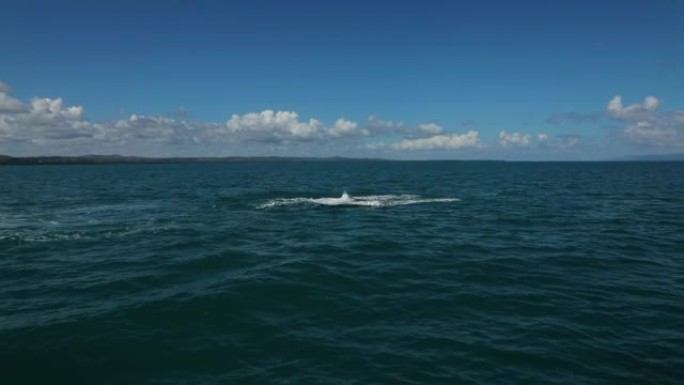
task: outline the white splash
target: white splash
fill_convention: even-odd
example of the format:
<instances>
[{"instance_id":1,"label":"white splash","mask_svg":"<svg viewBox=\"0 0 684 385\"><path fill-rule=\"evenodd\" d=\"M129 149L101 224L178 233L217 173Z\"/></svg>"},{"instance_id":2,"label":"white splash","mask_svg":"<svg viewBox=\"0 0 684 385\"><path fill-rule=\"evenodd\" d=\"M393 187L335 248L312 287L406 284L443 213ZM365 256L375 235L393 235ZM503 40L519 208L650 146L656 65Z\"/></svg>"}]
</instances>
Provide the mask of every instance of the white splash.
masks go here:
<instances>
[{"instance_id":1,"label":"white splash","mask_svg":"<svg viewBox=\"0 0 684 385\"><path fill-rule=\"evenodd\" d=\"M340 198L278 198L270 200L256 207L260 209L268 209L282 206L305 205L342 206L387 207L405 205L427 203L442 203L459 201L461 199L455 198L423 198L418 195L411 195L407 194L397 195L379 195L357 196L352 197L345 191Z\"/></svg>"}]
</instances>

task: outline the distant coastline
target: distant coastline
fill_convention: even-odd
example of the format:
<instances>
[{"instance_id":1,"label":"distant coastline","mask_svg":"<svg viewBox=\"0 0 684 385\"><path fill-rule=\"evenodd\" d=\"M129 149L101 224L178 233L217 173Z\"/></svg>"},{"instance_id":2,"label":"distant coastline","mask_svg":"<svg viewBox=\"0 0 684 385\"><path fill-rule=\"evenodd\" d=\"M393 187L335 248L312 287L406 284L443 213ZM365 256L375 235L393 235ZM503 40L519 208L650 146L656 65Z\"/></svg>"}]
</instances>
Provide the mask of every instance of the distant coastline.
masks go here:
<instances>
[{"instance_id":1,"label":"distant coastline","mask_svg":"<svg viewBox=\"0 0 684 385\"><path fill-rule=\"evenodd\" d=\"M275 163L298 162L399 162L404 160L377 158L333 157L292 157L270 156L237 156L215 157L153 157L114 155L53 156L39 156L17 157L0 155L0 166L7 165L95 165L118 164L174 164L205 163L229 163L252 162L270 162ZM504 160L488 160L448 160L451 161L484 162L504 162Z\"/></svg>"},{"instance_id":2,"label":"distant coastline","mask_svg":"<svg viewBox=\"0 0 684 385\"><path fill-rule=\"evenodd\" d=\"M108 164L155 164L178 163L222 163L245 162L285 162L308 161L330 162L347 161L393 161L388 159L372 158L319 157L278 157L274 156L254 157L233 156L223 157L155 157L125 156L116 154L114 155L94 155L72 156L41 156L15 157L4 155L0 155L0 165L85 165Z\"/></svg>"},{"instance_id":3,"label":"distant coastline","mask_svg":"<svg viewBox=\"0 0 684 385\"><path fill-rule=\"evenodd\" d=\"M684 161L684 154L660 154L658 155L639 155L626 157L615 159L617 161L636 161L659 162Z\"/></svg>"},{"instance_id":4,"label":"distant coastline","mask_svg":"<svg viewBox=\"0 0 684 385\"><path fill-rule=\"evenodd\" d=\"M216 163L265 162L281 163L290 162L392 162L415 161L481 162L511 162L501 159L463 160L454 159L448 160L443 159L425 160L408 160L377 158L333 157L293 157L271 156L237 156L215 157L156 157L128 156L113 154L114 155L50 156L25 156L17 157L5 155L0 155L0 166L9 165L90 165L123 164L161 164ZM588 162L661 162L684 161L684 154L670 154L668 155L646 155L590 161ZM539 160L521 160L512 162L540 162Z\"/></svg>"}]
</instances>

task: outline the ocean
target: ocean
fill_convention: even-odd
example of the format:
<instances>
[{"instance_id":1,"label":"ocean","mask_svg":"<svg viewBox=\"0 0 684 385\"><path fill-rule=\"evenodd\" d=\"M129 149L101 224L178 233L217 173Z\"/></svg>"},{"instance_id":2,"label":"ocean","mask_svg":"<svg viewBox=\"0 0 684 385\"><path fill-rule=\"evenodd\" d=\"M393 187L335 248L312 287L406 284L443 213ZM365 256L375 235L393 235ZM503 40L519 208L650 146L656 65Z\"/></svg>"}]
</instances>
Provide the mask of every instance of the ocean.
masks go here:
<instances>
[{"instance_id":1,"label":"ocean","mask_svg":"<svg viewBox=\"0 0 684 385\"><path fill-rule=\"evenodd\" d=\"M295 161L192 164L0 167L0 384L680 384L684 382L684 162L641 162L590 163Z\"/></svg>"}]
</instances>

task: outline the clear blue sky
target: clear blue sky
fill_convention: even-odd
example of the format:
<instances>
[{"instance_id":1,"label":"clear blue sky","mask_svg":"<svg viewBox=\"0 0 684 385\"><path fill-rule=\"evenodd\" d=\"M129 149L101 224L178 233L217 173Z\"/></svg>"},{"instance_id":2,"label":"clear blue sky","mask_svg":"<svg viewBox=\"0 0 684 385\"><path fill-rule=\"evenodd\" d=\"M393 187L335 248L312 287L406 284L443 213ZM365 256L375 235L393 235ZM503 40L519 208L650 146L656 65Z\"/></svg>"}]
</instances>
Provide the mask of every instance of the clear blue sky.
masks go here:
<instances>
[{"instance_id":1,"label":"clear blue sky","mask_svg":"<svg viewBox=\"0 0 684 385\"><path fill-rule=\"evenodd\" d=\"M109 153L148 155L259 155L374 156L396 158L602 159L632 154L684 153L684 1L374 1L63 1L4 0L0 14L0 153L19 155Z\"/></svg>"}]
</instances>

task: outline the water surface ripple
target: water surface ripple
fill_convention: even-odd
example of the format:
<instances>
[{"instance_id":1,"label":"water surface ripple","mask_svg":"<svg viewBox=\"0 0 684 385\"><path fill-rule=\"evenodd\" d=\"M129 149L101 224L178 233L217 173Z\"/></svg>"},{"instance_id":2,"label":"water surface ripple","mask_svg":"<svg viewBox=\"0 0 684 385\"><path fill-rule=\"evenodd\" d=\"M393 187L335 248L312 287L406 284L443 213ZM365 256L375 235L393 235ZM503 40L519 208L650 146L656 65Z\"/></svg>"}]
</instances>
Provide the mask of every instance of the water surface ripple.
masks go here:
<instances>
[{"instance_id":1,"label":"water surface ripple","mask_svg":"<svg viewBox=\"0 0 684 385\"><path fill-rule=\"evenodd\" d=\"M222 384L226 383L411 384L543 384L679 384L684 376L684 163L295 162L215 164L0 167L0 384Z\"/></svg>"}]
</instances>

